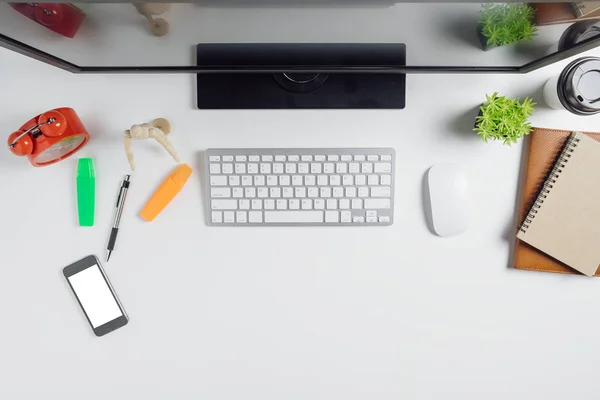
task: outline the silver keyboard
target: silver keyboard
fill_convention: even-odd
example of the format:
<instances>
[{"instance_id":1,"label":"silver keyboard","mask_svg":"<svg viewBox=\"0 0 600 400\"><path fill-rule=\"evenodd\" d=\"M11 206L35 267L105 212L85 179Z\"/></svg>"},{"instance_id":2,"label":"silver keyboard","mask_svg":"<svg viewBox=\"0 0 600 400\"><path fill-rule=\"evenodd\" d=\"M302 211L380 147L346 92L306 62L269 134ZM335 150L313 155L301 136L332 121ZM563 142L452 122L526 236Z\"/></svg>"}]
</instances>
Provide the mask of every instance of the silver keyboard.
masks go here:
<instances>
[{"instance_id":1,"label":"silver keyboard","mask_svg":"<svg viewBox=\"0 0 600 400\"><path fill-rule=\"evenodd\" d=\"M393 221L394 202L395 152L393 148L365 148L291 149L207 149L205 157L205 180L209 199L206 205L206 216L208 225L228 226L291 226L324 225L347 226L391 225Z\"/></svg>"}]
</instances>

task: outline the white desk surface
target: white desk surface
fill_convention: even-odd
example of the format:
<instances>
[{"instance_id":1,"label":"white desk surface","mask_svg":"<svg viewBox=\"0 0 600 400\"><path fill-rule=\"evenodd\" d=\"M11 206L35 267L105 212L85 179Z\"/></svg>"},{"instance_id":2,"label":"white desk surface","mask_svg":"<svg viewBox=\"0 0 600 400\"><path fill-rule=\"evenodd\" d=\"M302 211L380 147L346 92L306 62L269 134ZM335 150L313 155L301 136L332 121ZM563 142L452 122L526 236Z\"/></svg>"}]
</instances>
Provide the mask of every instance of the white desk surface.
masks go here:
<instances>
[{"instance_id":1,"label":"white desk surface","mask_svg":"<svg viewBox=\"0 0 600 400\"><path fill-rule=\"evenodd\" d=\"M91 228L77 227L75 187L77 157L37 170L5 149L0 152L0 238L0 302L2 310L0 390L1 399L252 399L265 400L346 399L597 399L600 279L511 270L511 250L515 232L515 214L523 147L480 142L471 130L477 105L494 90L509 96L539 95L542 84L563 66L564 62L527 75L408 75L406 110L390 111L196 111L193 75L73 75L8 51L0 49L1 121L6 136L35 114L57 106L75 107L94 138L77 156L95 158L97 182L96 225ZM199 154L208 147L315 147L356 146L392 146L398 151L396 223L389 228L211 228L204 225ZM172 142L181 156L196 170L185 188L169 207L151 224L137 217L147 198L176 165L156 143L134 143L137 164L113 260L104 266L131 319L129 325L102 338L95 338L60 272L64 266L91 253L104 257L119 182L128 169L122 143L122 130L157 117L167 117L173 124ZM431 164L458 161L467 170L473 204L471 229L458 237L443 239L431 234L423 214L424 175ZM578 117L539 106L532 120L535 126L583 130L600 130L600 117Z\"/></svg>"}]
</instances>

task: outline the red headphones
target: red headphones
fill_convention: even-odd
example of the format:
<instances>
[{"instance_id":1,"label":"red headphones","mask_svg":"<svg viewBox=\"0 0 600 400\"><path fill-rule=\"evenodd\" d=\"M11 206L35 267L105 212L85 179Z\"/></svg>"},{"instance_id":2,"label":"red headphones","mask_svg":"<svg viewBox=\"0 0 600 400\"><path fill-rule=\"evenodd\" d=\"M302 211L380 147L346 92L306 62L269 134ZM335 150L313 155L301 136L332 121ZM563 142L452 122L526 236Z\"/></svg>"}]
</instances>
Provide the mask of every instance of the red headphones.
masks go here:
<instances>
[{"instance_id":1,"label":"red headphones","mask_svg":"<svg viewBox=\"0 0 600 400\"><path fill-rule=\"evenodd\" d=\"M11 152L19 156L27 156L32 165L38 167L49 165L68 157L82 148L89 139L89 135L75 111L70 108L57 108L37 116L27 122L17 131L8 136L8 145Z\"/></svg>"}]
</instances>

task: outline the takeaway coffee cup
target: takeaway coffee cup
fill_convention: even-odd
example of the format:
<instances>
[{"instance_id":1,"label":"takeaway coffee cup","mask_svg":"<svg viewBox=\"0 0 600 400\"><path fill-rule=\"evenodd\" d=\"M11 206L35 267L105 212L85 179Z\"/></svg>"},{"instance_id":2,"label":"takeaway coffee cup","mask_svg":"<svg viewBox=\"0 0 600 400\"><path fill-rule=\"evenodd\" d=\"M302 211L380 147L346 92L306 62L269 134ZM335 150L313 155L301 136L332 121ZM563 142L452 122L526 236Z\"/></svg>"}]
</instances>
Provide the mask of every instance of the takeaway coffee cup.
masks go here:
<instances>
[{"instance_id":1,"label":"takeaway coffee cup","mask_svg":"<svg viewBox=\"0 0 600 400\"><path fill-rule=\"evenodd\" d=\"M576 60L566 66L560 74L548 80L544 86L543 91L543 96L544 100L551 108L570 111L572 113L578 115L592 115L600 112L600 58L596 57L584 57Z\"/></svg>"}]
</instances>

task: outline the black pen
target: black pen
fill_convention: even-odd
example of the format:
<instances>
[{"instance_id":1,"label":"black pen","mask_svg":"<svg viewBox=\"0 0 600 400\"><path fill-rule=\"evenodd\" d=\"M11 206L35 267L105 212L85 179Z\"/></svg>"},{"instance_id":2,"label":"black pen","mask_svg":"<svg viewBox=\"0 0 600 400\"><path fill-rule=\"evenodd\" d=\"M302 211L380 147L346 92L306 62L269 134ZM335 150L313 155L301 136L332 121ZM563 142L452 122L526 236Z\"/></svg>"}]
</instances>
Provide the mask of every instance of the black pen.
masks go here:
<instances>
[{"instance_id":1,"label":"black pen","mask_svg":"<svg viewBox=\"0 0 600 400\"><path fill-rule=\"evenodd\" d=\"M114 220L107 249L107 263L109 260L112 252L114 248L119 228L120 221L123 210L126 197L127 193L130 183L130 175L126 175L125 179L123 181L118 195Z\"/></svg>"}]
</instances>

